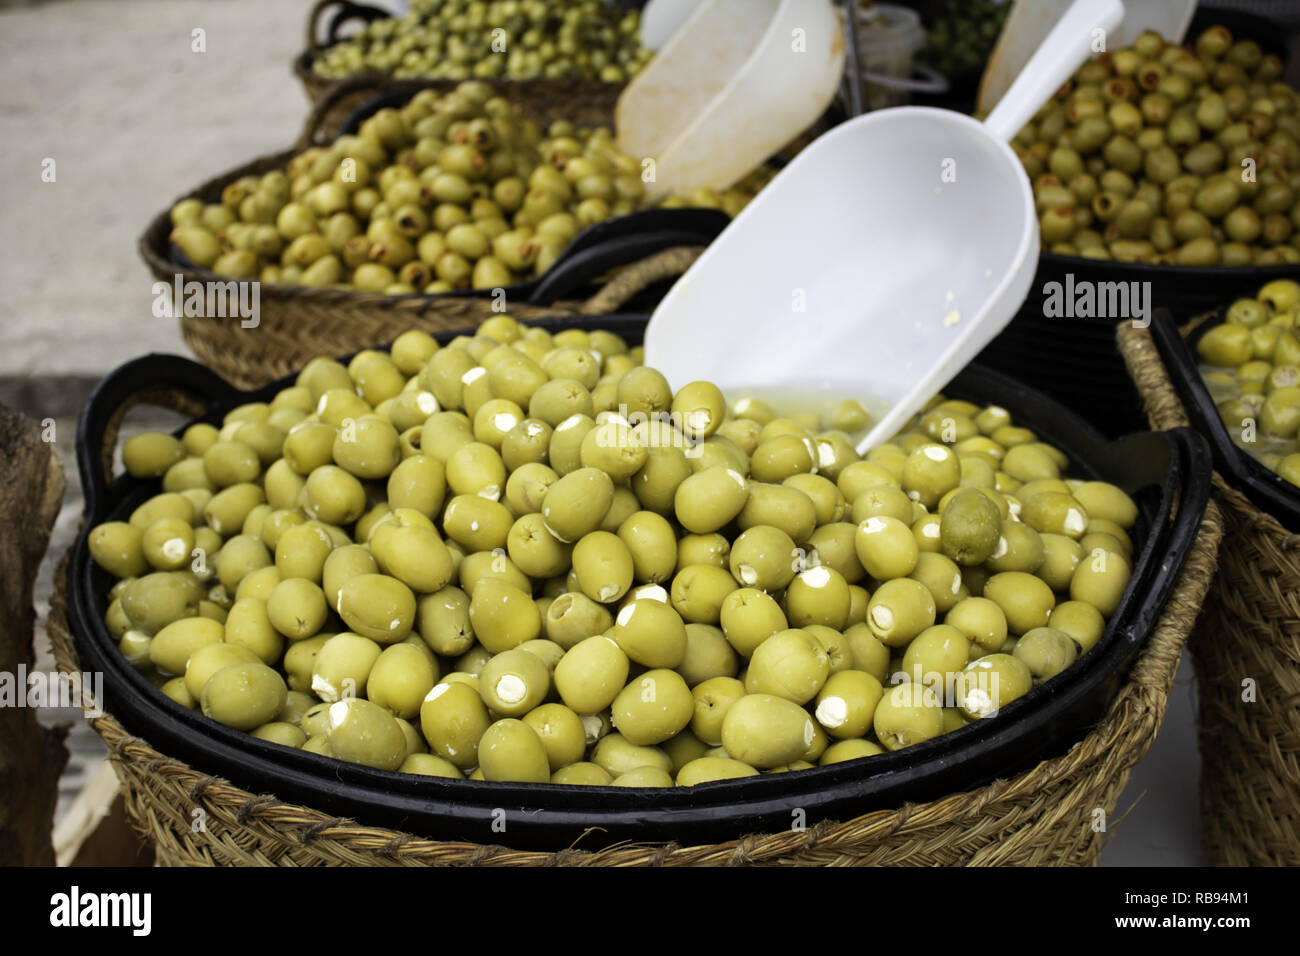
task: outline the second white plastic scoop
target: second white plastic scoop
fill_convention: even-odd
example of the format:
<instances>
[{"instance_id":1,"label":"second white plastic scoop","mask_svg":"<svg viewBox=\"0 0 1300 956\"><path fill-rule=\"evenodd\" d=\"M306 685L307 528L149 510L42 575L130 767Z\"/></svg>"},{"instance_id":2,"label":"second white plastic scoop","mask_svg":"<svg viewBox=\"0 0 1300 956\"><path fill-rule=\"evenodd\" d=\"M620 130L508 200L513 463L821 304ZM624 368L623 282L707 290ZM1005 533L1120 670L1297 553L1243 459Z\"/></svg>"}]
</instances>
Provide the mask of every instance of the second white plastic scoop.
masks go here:
<instances>
[{"instance_id":1,"label":"second white plastic scoop","mask_svg":"<svg viewBox=\"0 0 1300 956\"><path fill-rule=\"evenodd\" d=\"M1088 55L1092 29L1112 29L1124 15L1121 0L1076 0L985 124L953 111L914 107L880 110L840 125L803 150L718 237L662 300L646 329L646 363L664 372L674 390L693 380L712 380L730 395L774 389L859 398L880 415L860 447L886 440L1005 326L1025 299L1036 267L1039 239L1031 184L1007 142Z\"/></svg>"},{"instance_id":2,"label":"second white plastic scoop","mask_svg":"<svg viewBox=\"0 0 1300 956\"><path fill-rule=\"evenodd\" d=\"M982 76L976 110L977 116L989 112L998 103L1056 21L1069 5L1070 0L1014 0L1014 5L1007 18ZM1123 23L1103 37L1105 49L1113 51L1130 45L1143 30L1154 30L1170 42L1181 43L1195 12L1196 0L1126 0Z\"/></svg>"},{"instance_id":3,"label":"second white plastic scoop","mask_svg":"<svg viewBox=\"0 0 1300 956\"><path fill-rule=\"evenodd\" d=\"M721 190L729 187L814 123L830 103L842 78L845 52L843 32L835 7L827 0L704 0L674 29L660 51L620 95L615 117L620 152L654 162L655 173L644 186L652 198L704 187ZM673 4L662 14L667 21L682 16L681 4ZM661 35L654 9L648 11L649 27Z\"/></svg>"}]
</instances>

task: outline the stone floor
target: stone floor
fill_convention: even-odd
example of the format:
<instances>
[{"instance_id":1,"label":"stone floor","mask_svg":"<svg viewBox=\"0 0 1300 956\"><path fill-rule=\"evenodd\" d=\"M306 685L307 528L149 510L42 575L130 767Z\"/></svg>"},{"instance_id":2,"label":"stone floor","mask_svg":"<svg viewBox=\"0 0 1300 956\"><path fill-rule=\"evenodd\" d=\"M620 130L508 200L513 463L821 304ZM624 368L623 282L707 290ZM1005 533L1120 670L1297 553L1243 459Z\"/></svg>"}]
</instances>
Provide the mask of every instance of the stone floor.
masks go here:
<instances>
[{"instance_id":1,"label":"stone floor","mask_svg":"<svg viewBox=\"0 0 1300 956\"><path fill-rule=\"evenodd\" d=\"M290 146L305 115L308 101L288 65L304 44L304 23L310 0L201 2L197 0L71 1L0 12L0 249L0 374L99 373L146 351L183 351L176 321L151 316L153 278L136 253L136 241L152 217L200 182L254 158ZM191 50L194 30L204 30L206 53ZM54 182L41 179L47 160L54 160Z\"/></svg>"},{"instance_id":2,"label":"stone floor","mask_svg":"<svg viewBox=\"0 0 1300 956\"><path fill-rule=\"evenodd\" d=\"M122 361L148 351L185 351L174 321L151 317L152 279L135 252L135 241L151 217L201 180L291 143L307 109L288 64L303 44L303 25L310 0L228 0L212 4L197 0L71 0L0 11L0 299L0 399L37 418L54 417L58 424L58 447L68 468L69 490L36 595L42 621L48 608L53 563L76 535L82 507L71 453L76 414L95 379ZM1122 794L1103 859L1105 865L1193 865L1204 862L1198 839L1196 784L1199 767L1195 741L1192 668L1183 663L1164 730ZM79 721L62 808L103 751L96 738ZM191 52L193 30L204 29L207 53ZM41 181L44 160L55 160L55 181ZM49 665L48 643L40 633L41 659Z\"/></svg>"}]
</instances>

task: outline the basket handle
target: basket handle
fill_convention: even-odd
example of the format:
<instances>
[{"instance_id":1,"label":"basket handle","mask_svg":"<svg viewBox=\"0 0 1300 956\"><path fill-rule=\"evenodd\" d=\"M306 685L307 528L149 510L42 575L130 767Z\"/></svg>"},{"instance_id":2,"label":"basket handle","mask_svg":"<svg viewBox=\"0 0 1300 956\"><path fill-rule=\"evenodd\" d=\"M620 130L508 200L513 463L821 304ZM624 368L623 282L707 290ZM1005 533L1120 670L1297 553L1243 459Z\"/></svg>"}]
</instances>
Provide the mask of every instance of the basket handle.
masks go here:
<instances>
[{"instance_id":1,"label":"basket handle","mask_svg":"<svg viewBox=\"0 0 1300 956\"><path fill-rule=\"evenodd\" d=\"M1173 442L1175 454L1171 462L1171 472L1178 470L1181 474L1172 476L1173 491L1166 489L1166 497L1176 493L1177 499L1173 522L1164 533L1164 541L1157 542L1158 554L1184 555L1195 537L1208 502L1213 481L1213 460L1209 446L1204 437L1190 427L1186 411L1170 378L1150 327L1127 321L1119 324L1116 333L1120 351L1142 399L1152 427ZM1142 590L1151 597L1139 613L1135 627L1148 627L1154 624L1156 612L1173 586L1183 561L1154 561L1155 569ZM1163 309L1156 311L1151 323L1173 323L1172 317ZM1165 501L1164 508L1173 507L1173 502Z\"/></svg>"},{"instance_id":2,"label":"basket handle","mask_svg":"<svg viewBox=\"0 0 1300 956\"><path fill-rule=\"evenodd\" d=\"M306 35L306 47L311 54L338 41L340 27L352 20L360 20L368 24L377 20L391 18L394 14L378 7L350 2L350 0L317 0L308 16ZM325 42L321 43L317 39L320 35L320 24L327 11L336 8L325 32Z\"/></svg>"},{"instance_id":3,"label":"basket handle","mask_svg":"<svg viewBox=\"0 0 1300 956\"><path fill-rule=\"evenodd\" d=\"M581 305L581 312L586 315L604 315L615 314L638 294L661 280L681 277L705 249L701 246L676 246L665 249L620 270L595 294Z\"/></svg>"},{"instance_id":4,"label":"basket handle","mask_svg":"<svg viewBox=\"0 0 1300 956\"><path fill-rule=\"evenodd\" d=\"M615 269L621 270L581 307L582 314L592 315L613 313L654 282L681 275L703 250L702 246L671 246L644 257L644 246L631 236L613 240L598 247L574 253L547 273L529 298L530 304L549 306L568 299L578 290Z\"/></svg>"},{"instance_id":5,"label":"basket handle","mask_svg":"<svg viewBox=\"0 0 1300 956\"><path fill-rule=\"evenodd\" d=\"M528 300L530 304L546 306L574 296L578 290L613 270L625 266L633 274L602 297L598 295L592 307L604 312L614 311L638 292L660 279L681 274L694 260L701 248L718 236L731 220L725 213L711 209L651 209L605 221L589 228L580 235L541 278ZM658 258L660 253L670 252L681 247L694 247L689 255L681 252ZM649 258L655 260L653 265L641 266ZM600 314L588 308L586 314Z\"/></svg>"},{"instance_id":6,"label":"basket handle","mask_svg":"<svg viewBox=\"0 0 1300 956\"><path fill-rule=\"evenodd\" d=\"M198 419L217 408L229 408L245 400L246 396L208 368L183 357L154 353L132 360L114 370L94 389L78 421L76 454L88 522L97 523L107 513L109 487L112 480L112 467L120 426L127 410L135 405L146 404L170 409Z\"/></svg>"},{"instance_id":7,"label":"basket handle","mask_svg":"<svg viewBox=\"0 0 1300 956\"><path fill-rule=\"evenodd\" d=\"M1162 431L1190 425L1185 409L1169 376L1149 327L1140 327L1126 320L1117 327L1117 337L1120 350L1130 374L1142 399L1148 418L1155 429ZM1168 316L1157 310L1152 322L1172 321Z\"/></svg>"}]
</instances>

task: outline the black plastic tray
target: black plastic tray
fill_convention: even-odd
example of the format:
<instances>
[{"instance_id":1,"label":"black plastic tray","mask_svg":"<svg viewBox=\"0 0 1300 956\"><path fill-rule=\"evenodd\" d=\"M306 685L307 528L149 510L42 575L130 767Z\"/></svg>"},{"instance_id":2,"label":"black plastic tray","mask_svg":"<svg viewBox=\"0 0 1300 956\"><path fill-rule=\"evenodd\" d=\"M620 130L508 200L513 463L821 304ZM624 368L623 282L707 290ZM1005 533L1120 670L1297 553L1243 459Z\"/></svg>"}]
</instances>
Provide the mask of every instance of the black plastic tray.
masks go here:
<instances>
[{"instance_id":1,"label":"black plastic tray","mask_svg":"<svg viewBox=\"0 0 1300 956\"><path fill-rule=\"evenodd\" d=\"M899 752L803 771L670 790L490 783L432 778L379 771L273 745L217 724L165 697L126 663L102 620L112 579L91 561L85 539L101 521L123 519L159 485L122 476L108 484L102 473L102 447L109 418L130 397L157 387L178 388L203 400L210 422L237 403L268 398L289 379L254 392L241 393L210 371L182 357L149 355L121 366L97 387L78 422L78 460L86 501L85 521L68 566L69 620L85 669L104 673L105 706L133 733L198 770L225 777L241 787L361 821L442 839L504 844L525 849L594 848L625 840L716 842L752 832L786 830L799 810L810 824L960 792L1021 770L1063 751L1104 715L1161 611L1198 530L1210 488L1210 455L1202 438L1189 429L1137 434L1110 444L1075 415L1010 379L974 365L964 370L945 391L951 396L1007 406L1017 419L1066 452L1079 476L1107 479L1126 489L1140 505L1132 580L1100 643L1069 671L1007 706L999 716ZM606 316L536 323L548 327L610 328L639 343L646 318ZM506 832L492 831L493 812L507 812Z\"/></svg>"},{"instance_id":2,"label":"black plastic tray","mask_svg":"<svg viewBox=\"0 0 1300 956\"><path fill-rule=\"evenodd\" d=\"M1167 310L1159 310L1153 320L1151 332L1162 359L1193 427L1208 440L1212 448L1215 467L1228 483L1241 491L1260 509L1271 514L1293 532L1300 530L1300 489L1268 468L1234 443L1198 370L1197 343L1207 331L1225 321L1225 311L1221 310L1198 326L1188 338L1184 339L1173 316Z\"/></svg>"},{"instance_id":3,"label":"black plastic tray","mask_svg":"<svg viewBox=\"0 0 1300 956\"><path fill-rule=\"evenodd\" d=\"M1164 307L1182 321L1209 311L1241 295L1252 295L1264 284L1278 278L1300 279L1300 265L1227 268L1164 266L1092 260L1043 252L1027 299L1010 324L982 353L978 360L1020 379L1074 409L1110 438L1146 427L1139 398L1116 345L1116 326L1127 317L1083 318L1047 317L1044 306L1049 282L1065 283L1070 275L1076 283L1149 282L1151 308Z\"/></svg>"}]
</instances>

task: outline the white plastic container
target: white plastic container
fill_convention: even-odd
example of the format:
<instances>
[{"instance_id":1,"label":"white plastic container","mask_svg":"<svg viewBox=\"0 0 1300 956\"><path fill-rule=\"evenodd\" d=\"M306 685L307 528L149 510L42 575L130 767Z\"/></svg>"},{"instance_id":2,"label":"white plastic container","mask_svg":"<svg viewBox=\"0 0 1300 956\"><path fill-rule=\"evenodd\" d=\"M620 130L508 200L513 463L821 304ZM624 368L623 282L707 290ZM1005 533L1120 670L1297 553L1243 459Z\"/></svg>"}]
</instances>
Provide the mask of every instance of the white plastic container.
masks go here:
<instances>
[{"instance_id":1,"label":"white plastic container","mask_svg":"<svg viewBox=\"0 0 1300 956\"><path fill-rule=\"evenodd\" d=\"M824 111L842 82L845 45L841 20L830 0L704 0L672 34L668 42L621 94L615 115L619 150L654 164L655 176L645 180L650 197L705 187L721 190L729 187L810 126Z\"/></svg>"},{"instance_id":2,"label":"white plastic container","mask_svg":"<svg viewBox=\"0 0 1300 956\"><path fill-rule=\"evenodd\" d=\"M1014 0L1014 4L988 62L980 86L976 115L984 115L996 105L1052 27L1069 6L1069 0ZM1128 46L1144 30L1153 30L1170 41L1181 43L1195 12L1196 0L1126 0L1124 21L1104 37L1106 49L1113 50Z\"/></svg>"},{"instance_id":3,"label":"white plastic container","mask_svg":"<svg viewBox=\"0 0 1300 956\"><path fill-rule=\"evenodd\" d=\"M864 79L864 105L869 110L909 104L912 92L944 93L948 82L942 75L927 67L913 63L914 56L925 45L926 35L919 13L908 8L890 4L874 4L867 8L857 6L857 27L858 51Z\"/></svg>"}]
</instances>

